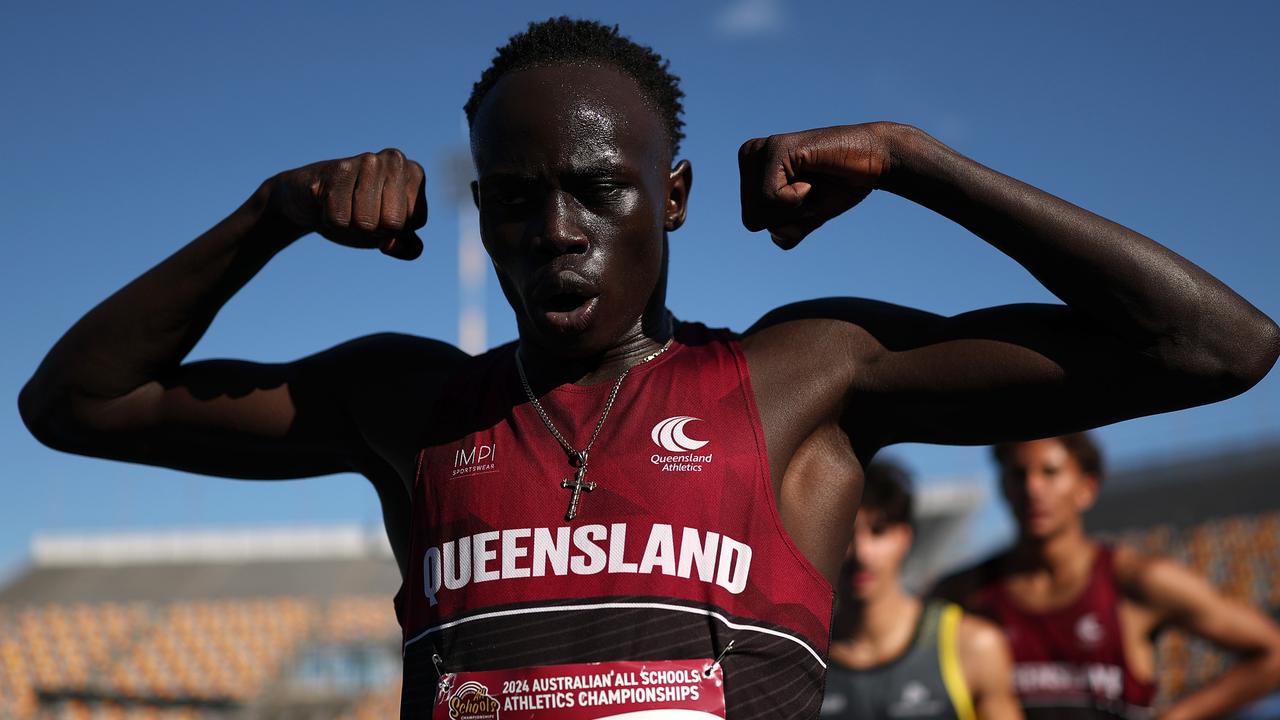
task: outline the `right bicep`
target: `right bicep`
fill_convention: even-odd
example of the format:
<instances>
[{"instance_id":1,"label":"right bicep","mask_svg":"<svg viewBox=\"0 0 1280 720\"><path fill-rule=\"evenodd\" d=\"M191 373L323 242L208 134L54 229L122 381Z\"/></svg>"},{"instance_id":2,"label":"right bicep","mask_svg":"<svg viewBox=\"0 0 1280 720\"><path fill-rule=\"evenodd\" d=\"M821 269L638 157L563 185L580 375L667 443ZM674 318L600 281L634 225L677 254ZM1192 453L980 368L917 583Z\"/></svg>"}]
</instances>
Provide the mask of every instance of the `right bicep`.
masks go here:
<instances>
[{"instance_id":1,"label":"right bicep","mask_svg":"<svg viewBox=\"0 0 1280 720\"><path fill-rule=\"evenodd\" d=\"M432 366L433 356L446 354L448 346L418 338L386 334L360 338L289 363L259 363L237 360L210 360L187 363L117 399L78 401L64 450L106 458L224 477L263 479L297 478L358 470L359 461L368 450L351 412L352 396L373 372L386 377Z\"/></svg>"}]
</instances>

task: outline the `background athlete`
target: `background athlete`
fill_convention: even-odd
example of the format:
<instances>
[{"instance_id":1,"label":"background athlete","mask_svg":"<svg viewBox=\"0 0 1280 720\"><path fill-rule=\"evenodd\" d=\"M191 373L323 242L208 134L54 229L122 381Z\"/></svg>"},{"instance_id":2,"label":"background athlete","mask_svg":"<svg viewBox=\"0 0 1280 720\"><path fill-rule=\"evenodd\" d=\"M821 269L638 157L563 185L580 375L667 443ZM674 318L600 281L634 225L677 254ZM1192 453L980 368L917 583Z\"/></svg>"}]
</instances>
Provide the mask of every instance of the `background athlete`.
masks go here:
<instances>
[{"instance_id":1,"label":"background athlete","mask_svg":"<svg viewBox=\"0 0 1280 720\"><path fill-rule=\"evenodd\" d=\"M497 513L520 511L523 525L566 522L560 478L574 475L560 452L518 386L483 408L437 401L459 373L492 372L510 380L516 357L575 451L585 448L620 373L661 350L675 332L665 302L669 234L683 224L694 174L679 158L681 91L662 59L602 26L563 19L538 24L503 47L467 102L482 239L518 322L519 344L475 360L437 340L385 333L358 338L293 362L269 364L230 360L183 362L223 305L282 249L310 234L406 260L419 256L427 213L423 168L394 149L320 162L269 177L228 217L89 311L52 348L18 398L22 416L37 439L65 451L238 478L291 478L343 472L364 473L380 496L388 534L407 581L404 600L425 606L421 573L442 527L413 509L413 495L435 492L433 479L415 483L421 452L498 428L521 440L504 468L538 473L538 485L511 484ZM726 501L750 500L780 567L823 586L835 580L851 535L865 464L879 448L897 442L976 443L1057 433L1220 400L1243 392L1266 375L1280 351L1276 324L1205 271L1150 239L966 158L915 127L880 121L748 139L740 153L743 223L787 248L880 189L951 219L1025 267L1064 303L995 307L948 317L852 297L807 301L775 310L739 337L704 340L701 353L667 354L619 395L619 402L671 400L660 417L617 414L590 453L592 468L626 459L608 433L649 431L655 421L682 413L676 400L713 369L739 433L719 440L737 445L745 478L763 475L768 503L761 506L753 492L725 493ZM774 707L772 717L812 715L820 700L823 629L808 623L821 609L805 608L793 623L815 660L788 672L799 683L755 682L753 687L783 689L781 700L742 696L729 665L730 706ZM454 627L446 649L493 663L510 662L496 633L483 642ZM658 515L697 508L656 490L636 495L637 510ZM768 586L706 603L746 598L784 614L766 595L791 581L756 574ZM769 651L744 649L734 662L765 670L783 667ZM613 519L587 494L578 524ZM700 634L712 654L726 641L713 624ZM406 693L427 682L430 673L411 674L406 654ZM467 592L500 592L507 583L469 584ZM475 411L474 427L457 427L459 409ZM631 654L618 644L595 649L600 656ZM547 632L588 635L569 623ZM623 576L601 573L593 582L624 582ZM626 483L646 483L651 476L623 474ZM568 397L590 397L574 408Z\"/></svg>"},{"instance_id":2,"label":"background athlete","mask_svg":"<svg viewBox=\"0 0 1280 720\"><path fill-rule=\"evenodd\" d=\"M1084 533L1083 514L1095 501L1104 470L1100 451L1087 434L1078 433L1055 438L999 445L995 449L1004 494L1018 523L1019 537L1012 549L942 582L939 591L998 621L1009 636L1015 659L1015 684L1029 717L1145 717L1151 714L1156 689L1154 641L1159 630L1176 626L1239 654L1241 660L1225 674L1159 712L1160 718L1175 719L1222 717L1280 686L1280 627L1256 609L1221 594L1202 577L1171 560L1093 541Z\"/></svg>"},{"instance_id":3,"label":"background athlete","mask_svg":"<svg viewBox=\"0 0 1280 720\"><path fill-rule=\"evenodd\" d=\"M878 459L866 468L861 506L855 519L854 539L837 585L837 605L824 701L820 715L824 718L898 718L971 720L975 718L1009 720L1023 717L1012 683L1013 667L1009 648L999 627L982 618L964 613L958 605L938 600L923 601L904 590L900 574L913 540L913 498L907 473L896 465Z\"/></svg>"}]
</instances>

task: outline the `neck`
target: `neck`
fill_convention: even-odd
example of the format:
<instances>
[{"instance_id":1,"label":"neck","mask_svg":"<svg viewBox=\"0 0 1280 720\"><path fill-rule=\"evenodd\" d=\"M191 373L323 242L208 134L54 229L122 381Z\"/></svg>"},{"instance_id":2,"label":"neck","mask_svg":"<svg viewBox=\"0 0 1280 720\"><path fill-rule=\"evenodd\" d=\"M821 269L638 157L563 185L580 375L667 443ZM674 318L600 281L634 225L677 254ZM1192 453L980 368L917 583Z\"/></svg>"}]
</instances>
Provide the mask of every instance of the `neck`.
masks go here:
<instances>
[{"instance_id":1,"label":"neck","mask_svg":"<svg viewBox=\"0 0 1280 720\"><path fill-rule=\"evenodd\" d=\"M915 624L912 609L919 605L919 600L905 591L900 584L895 583L873 597L865 600L853 600L848 603L844 625L847 629L845 639L854 642L866 642L876 645L885 639L897 635L903 626Z\"/></svg>"},{"instance_id":2,"label":"neck","mask_svg":"<svg viewBox=\"0 0 1280 720\"><path fill-rule=\"evenodd\" d=\"M654 317L649 313L642 317L616 342L602 352L580 358L566 358L553 354L535 343L526 341L522 338L518 350L531 384L539 390L565 384L592 385L616 380L622 372L644 361L663 348L672 337L674 324L671 314L664 309Z\"/></svg>"},{"instance_id":3,"label":"neck","mask_svg":"<svg viewBox=\"0 0 1280 720\"><path fill-rule=\"evenodd\" d=\"M859 603L854 603L848 609L844 632L832 645L832 657L843 665L856 668L879 665L901 655L911 643L916 625L919 621L922 605L920 600L896 586L875 597Z\"/></svg>"}]
</instances>

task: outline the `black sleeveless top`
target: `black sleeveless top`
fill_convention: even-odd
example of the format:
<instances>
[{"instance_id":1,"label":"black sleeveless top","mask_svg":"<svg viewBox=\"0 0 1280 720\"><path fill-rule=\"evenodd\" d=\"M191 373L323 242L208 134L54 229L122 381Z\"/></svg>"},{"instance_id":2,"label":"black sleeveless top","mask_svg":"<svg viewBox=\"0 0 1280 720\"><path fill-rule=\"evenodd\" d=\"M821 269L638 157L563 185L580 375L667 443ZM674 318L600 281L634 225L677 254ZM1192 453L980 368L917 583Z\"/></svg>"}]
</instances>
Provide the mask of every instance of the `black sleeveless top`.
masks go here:
<instances>
[{"instance_id":1,"label":"black sleeveless top","mask_svg":"<svg viewBox=\"0 0 1280 720\"><path fill-rule=\"evenodd\" d=\"M905 719L918 720L971 720L975 717L972 700L961 669L956 649L956 632L962 612L958 605L939 601L929 601L922 610L913 641L902 655L886 663L870 668L855 670L831 663L828 669L825 695L820 714L822 718L849 720Z\"/></svg>"}]
</instances>

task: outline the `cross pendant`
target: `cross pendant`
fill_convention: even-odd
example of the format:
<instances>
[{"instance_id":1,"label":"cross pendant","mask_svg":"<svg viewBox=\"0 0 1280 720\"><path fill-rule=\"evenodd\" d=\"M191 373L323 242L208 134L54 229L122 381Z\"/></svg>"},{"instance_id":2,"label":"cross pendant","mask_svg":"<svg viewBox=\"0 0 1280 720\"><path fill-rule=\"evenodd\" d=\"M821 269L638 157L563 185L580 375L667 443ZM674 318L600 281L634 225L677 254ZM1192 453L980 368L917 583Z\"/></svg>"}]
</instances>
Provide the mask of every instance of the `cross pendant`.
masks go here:
<instances>
[{"instance_id":1,"label":"cross pendant","mask_svg":"<svg viewBox=\"0 0 1280 720\"><path fill-rule=\"evenodd\" d=\"M572 520L576 517L583 490L589 492L596 488L596 483L585 480L587 468L586 452L574 454L577 468L573 481L562 479L561 487L565 489L571 489L572 493L566 515L566 520Z\"/></svg>"}]
</instances>

